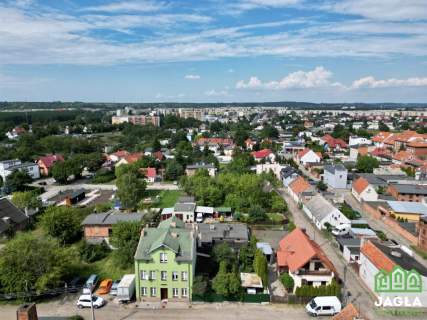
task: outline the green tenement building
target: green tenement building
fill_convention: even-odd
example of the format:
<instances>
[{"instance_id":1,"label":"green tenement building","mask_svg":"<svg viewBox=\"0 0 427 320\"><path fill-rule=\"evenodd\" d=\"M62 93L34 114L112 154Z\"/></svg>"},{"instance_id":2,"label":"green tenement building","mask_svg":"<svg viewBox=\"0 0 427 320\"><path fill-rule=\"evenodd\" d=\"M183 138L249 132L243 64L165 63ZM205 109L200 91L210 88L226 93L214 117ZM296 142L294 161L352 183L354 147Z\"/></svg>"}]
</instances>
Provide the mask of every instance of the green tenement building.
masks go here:
<instances>
[{"instance_id":1,"label":"green tenement building","mask_svg":"<svg viewBox=\"0 0 427 320\"><path fill-rule=\"evenodd\" d=\"M190 301L192 293L192 286L195 269L196 259L196 244L195 235L193 230L186 229L183 221L176 217L173 217L161 222L157 228L145 228L141 233L141 237L135 255L136 293L138 301Z\"/></svg>"}]
</instances>

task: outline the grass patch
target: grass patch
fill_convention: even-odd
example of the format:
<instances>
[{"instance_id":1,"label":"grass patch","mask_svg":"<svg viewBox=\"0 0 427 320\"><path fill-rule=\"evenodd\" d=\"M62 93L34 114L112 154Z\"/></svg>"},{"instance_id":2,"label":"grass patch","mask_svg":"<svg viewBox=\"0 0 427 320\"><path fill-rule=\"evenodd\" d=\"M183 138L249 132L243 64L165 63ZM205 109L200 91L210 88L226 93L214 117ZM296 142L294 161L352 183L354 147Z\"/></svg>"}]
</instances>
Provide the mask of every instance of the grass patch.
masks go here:
<instances>
[{"instance_id":1,"label":"grass patch","mask_svg":"<svg viewBox=\"0 0 427 320\"><path fill-rule=\"evenodd\" d=\"M426 251L422 249L417 246L413 245L411 245L411 248L420 256L424 259L427 260L427 253Z\"/></svg>"},{"instance_id":2,"label":"grass patch","mask_svg":"<svg viewBox=\"0 0 427 320\"><path fill-rule=\"evenodd\" d=\"M118 267L117 263L114 261L113 252L110 255L103 259L90 264L86 264L82 275L87 276L94 273L98 275L102 279L114 279L112 280L120 279L126 274L133 274L135 271L133 266L125 269Z\"/></svg>"},{"instance_id":3,"label":"grass patch","mask_svg":"<svg viewBox=\"0 0 427 320\"><path fill-rule=\"evenodd\" d=\"M285 219L283 215L279 213L267 213L267 215L271 223L276 224L282 224L284 220Z\"/></svg>"},{"instance_id":4,"label":"grass patch","mask_svg":"<svg viewBox=\"0 0 427 320\"><path fill-rule=\"evenodd\" d=\"M159 197L160 195L160 200L157 206L161 208L173 207L177 201L179 197L183 195L183 191L179 190L164 190L160 192Z\"/></svg>"}]
</instances>

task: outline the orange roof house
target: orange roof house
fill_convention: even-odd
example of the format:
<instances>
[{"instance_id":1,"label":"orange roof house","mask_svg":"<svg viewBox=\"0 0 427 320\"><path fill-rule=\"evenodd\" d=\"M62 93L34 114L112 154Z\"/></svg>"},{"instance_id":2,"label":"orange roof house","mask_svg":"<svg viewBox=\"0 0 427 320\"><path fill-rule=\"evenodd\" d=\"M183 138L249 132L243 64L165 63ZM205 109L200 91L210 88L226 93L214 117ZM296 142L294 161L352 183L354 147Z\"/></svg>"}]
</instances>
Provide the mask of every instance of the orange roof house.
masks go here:
<instances>
[{"instance_id":1,"label":"orange roof house","mask_svg":"<svg viewBox=\"0 0 427 320\"><path fill-rule=\"evenodd\" d=\"M40 173L45 176L49 176L50 170L56 162L63 162L64 160L63 156L59 154L53 154L51 155L47 155L39 158L37 162L38 165L40 170Z\"/></svg>"},{"instance_id":2,"label":"orange roof house","mask_svg":"<svg viewBox=\"0 0 427 320\"><path fill-rule=\"evenodd\" d=\"M364 254L364 255L376 268L380 270L384 270L388 272L391 272L396 264L389 258L385 255L384 255L382 251L373 244L370 240L366 240L361 247L360 251Z\"/></svg>"},{"instance_id":3,"label":"orange roof house","mask_svg":"<svg viewBox=\"0 0 427 320\"><path fill-rule=\"evenodd\" d=\"M299 197L300 194L306 191L309 191L312 187L302 176L298 176L298 178L297 178L290 183L288 187L292 193Z\"/></svg>"},{"instance_id":4,"label":"orange roof house","mask_svg":"<svg viewBox=\"0 0 427 320\"><path fill-rule=\"evenodd\" d=\"M351 303L349 304L341 310L341 312L336 315L332 317L332 320L352 320L359 319L360 315L358 311L355 306Z\"/></svg>"}]
</instances>

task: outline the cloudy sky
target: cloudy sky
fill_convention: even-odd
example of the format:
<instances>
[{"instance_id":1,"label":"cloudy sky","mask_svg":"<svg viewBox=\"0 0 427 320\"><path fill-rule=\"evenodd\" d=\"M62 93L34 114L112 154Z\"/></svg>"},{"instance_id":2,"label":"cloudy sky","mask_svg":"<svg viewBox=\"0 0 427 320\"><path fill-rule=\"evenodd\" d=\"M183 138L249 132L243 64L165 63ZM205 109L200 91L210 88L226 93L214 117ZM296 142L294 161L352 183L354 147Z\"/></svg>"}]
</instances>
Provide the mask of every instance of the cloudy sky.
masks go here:
<instances>
[{"instance_id":1,"label":"cloudy sky","mask_svg":"<svg viewBox=\"0 0 427 320\"><path fill-rule=\"evenodd\" d=\"M39 101L55 101L165 102L268 101L290 100L324 102L427 102L427 0L144 0L115 1L95 0L0 0L0 100Z\"/></svg>"}]
</instances>

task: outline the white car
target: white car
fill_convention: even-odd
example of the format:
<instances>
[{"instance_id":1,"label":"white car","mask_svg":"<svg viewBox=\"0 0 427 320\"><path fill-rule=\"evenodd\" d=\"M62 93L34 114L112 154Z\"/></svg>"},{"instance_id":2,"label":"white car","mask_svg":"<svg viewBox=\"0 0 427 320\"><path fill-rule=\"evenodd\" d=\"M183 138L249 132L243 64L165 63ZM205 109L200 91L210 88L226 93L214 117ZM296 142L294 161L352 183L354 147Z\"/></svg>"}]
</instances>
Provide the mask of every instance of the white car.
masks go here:
<instances>
[{"instance_id":1,"label":"white car","mask_svg":"<svg viewBox=\"0 0 427 320\"><path fill-rule=\"evenodd\" d=\"M103 298L92 295L85 295L85 294L80 296L77 302L77 307L79 308L83 308L87 307L90 308L91 306L91 296L92 298L92 303L94 308L96 309L101 307L105 304L105 300Z\"/></svg>"},{"instance_id":2,"label":"white car","mask_svg":"<svg viewBox=\"0 0 427 320\"><path fill-rule=\"evenodd\" d=\"M329 316L338 314L341 310L342 306L340 300L335 296L322 296L320 297L316 297L311 300L306 306L306 310L309 315L314 316L318 316L327 315Z\"/></svg>"}]
</instances>

